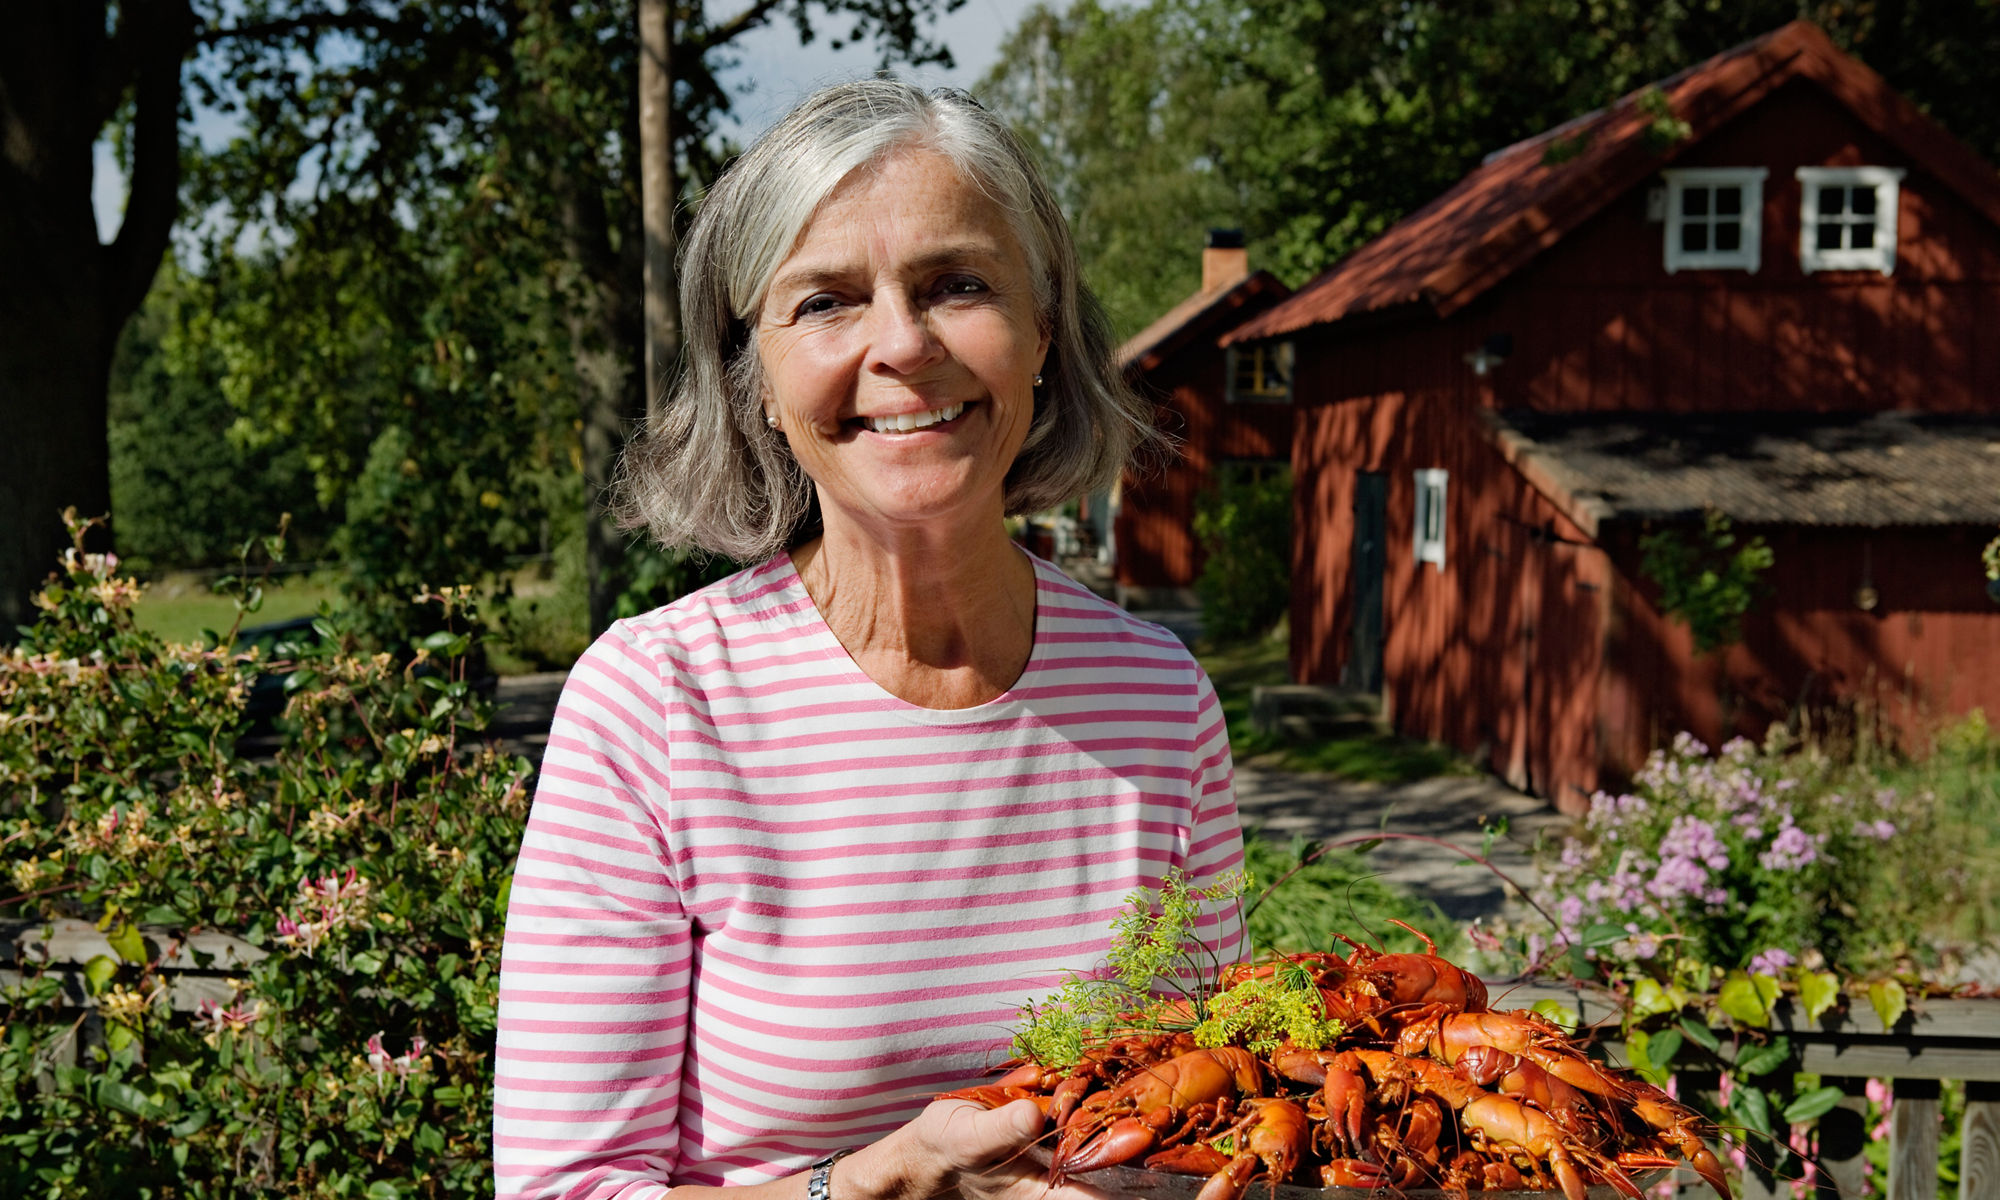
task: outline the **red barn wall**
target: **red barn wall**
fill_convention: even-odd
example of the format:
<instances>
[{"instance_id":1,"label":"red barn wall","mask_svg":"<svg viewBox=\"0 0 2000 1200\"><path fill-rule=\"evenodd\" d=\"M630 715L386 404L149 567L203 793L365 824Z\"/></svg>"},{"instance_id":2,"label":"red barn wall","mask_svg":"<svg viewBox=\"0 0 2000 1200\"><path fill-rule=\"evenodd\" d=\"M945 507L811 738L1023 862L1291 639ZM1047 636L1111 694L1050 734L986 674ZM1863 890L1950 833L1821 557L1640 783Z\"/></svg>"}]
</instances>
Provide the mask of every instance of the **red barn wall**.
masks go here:
<instances>
[{"instance_id":1,"label":"red barn wall","mask_svg":"<svg viewBox=\"0 0 2000 1200\"><path fill-rule=\"evenodd\" d=\"M1740 529L1766 539L1774 551L1768 594L1744 620L1742 642L1720 654L1697 655L1687 626L1662 617L1637 569L1636 530L1613 539L1615 616L1602 684L1603 725L1620 733L1605 742L1605 760L1613 775L1629 775L1652 747L1685 729L1713 746L1734 735L1761 739L1774 721L1799 722L1846 737L1858 723L1872 735L1919 748L1943 725L1976 707L2000 714L2000 612L1986 596L1977 561L1991 530L1962 526L1867 529L1787 526ZM1856 595L1866 585L1877 594L1873 610L1859 608Z\"/></svg>"},{"instance_id":2,"label":"red barn wall","mask_svg":"<svg viewBox=\"0 0 2000 1200\"><path fill-rule=\"evenodd\" d=\"M1810 84L1795 81L1676 160L1676 167L1766 166L1760 271L1685 270L1669 276L1663 266L1664 225L1645 220L1646 185L1620 197L1455 321L1465 323L1455 349L1461 355L1493 331L1512 334L1514 352L1492 376L1495 404L1547 411L1667 410L1866 411L1902 408L1944 413L2000 408L2000 343L1982 335L2000 319L2000 233L1952 192ZM1897 260L1892 276L1870 271L1802 273L1798 260L1802 185L1793 177L1797 166L1870 165L1908 168L1899 195Z\"/></svg>"},{"instance_id":3,"label":"red barn wall","mask_svg":"<svg viewBox=\"0 0 2000 1200\"><path fill-rule=\"evenodd\" d=\"M1301 409L1294 453L1295 523L1292 666L1300 683L1340 684L1352 637L1353 496L1357 473L1373 470L1387 475L1387 568L1384 583L1384 702L1396 729L1472 751L1519 787L1580 800L1596 785L1595 684L1609 570L1606 558L1559 510L1517 474L1479 431L1469 403L1469 372L1438 355L1435 331L1407 330L1400 335L1362 339L1301 367L1300 388L1347 388L1354 396ZM1441 467L1448 471L1446 567L1414 564L1415 470ZM1410 380L1410 390L1371 392L1388 375ZM1340 385L1326 372L1338 362Z\"/></svg>"},{"instance_id":4,"label":"red barn wall","mask_svg":"<svg viewBox=\"0 0 2000 1200\"><path fill-rule=\"evenodd\" d=\"M1142 393L1155 397L1157 426L1174 440L1169 463L1148 473L1127 473L1115 527L1117 550L1116 581L1125 587L1148 588L1191 588L1202 567L1202 555L1193 531L1197 497L1212 484L1216 465L1234 459L1289 459L1293 417L1292 405L1264 403L1231 404L1226 401L1224 355L1211 338L1197 339L1138 380Z\"/></svg>"}]
</instances>

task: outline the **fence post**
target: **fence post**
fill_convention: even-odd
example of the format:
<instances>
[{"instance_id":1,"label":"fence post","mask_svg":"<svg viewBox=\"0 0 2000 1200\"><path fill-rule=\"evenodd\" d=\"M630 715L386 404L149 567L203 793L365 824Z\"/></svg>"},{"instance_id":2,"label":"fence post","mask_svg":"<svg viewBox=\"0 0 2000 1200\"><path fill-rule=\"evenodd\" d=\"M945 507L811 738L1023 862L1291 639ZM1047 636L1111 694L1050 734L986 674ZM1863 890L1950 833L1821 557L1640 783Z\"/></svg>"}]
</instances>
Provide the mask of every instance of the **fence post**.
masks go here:
<instances>
[{"instance_id":1,"label":"fence post","mask_svg":"<svg viewBox=\"0 0 2000 1200\"><path fill-rule=\"evenodd\" d=\"M1890 1139L1890 1164L1887 1200L1935 1200L1938 1192L1938 1163L1940 1108L1940 1082L1934 1079L1898 1078L1893 1081Z\"/></svg>"},{"instance_id":2,"label":"fence post","mask_svg":"<svg viewBox=\"0 0 2000 1200\"><path fill-rule=\"evenodd\" d=\"M1966 1085L1966 1103L1962 1129L1959 1200L2000 1200L2000 1083L1968 1081Z\"/></svg>"},{"instance_id":3,"label":"fence post","mask_svg":"<svg viewBox=\"0 0 2000 1200\"><path fill-rule=\"evenodd\" d=\"M1868 1164L1863 1152L1868 1140L1866 1125L1866 1078L1850 1076L1826 1076L1822 1080L1823 1085L1838 1087L1846 1094L1837 1106L1820 1117L1818 1123L1818 1150L1821 1179L1817 1189L1821 1200L1863 1200Z\"/></svg>"}]
</instances>

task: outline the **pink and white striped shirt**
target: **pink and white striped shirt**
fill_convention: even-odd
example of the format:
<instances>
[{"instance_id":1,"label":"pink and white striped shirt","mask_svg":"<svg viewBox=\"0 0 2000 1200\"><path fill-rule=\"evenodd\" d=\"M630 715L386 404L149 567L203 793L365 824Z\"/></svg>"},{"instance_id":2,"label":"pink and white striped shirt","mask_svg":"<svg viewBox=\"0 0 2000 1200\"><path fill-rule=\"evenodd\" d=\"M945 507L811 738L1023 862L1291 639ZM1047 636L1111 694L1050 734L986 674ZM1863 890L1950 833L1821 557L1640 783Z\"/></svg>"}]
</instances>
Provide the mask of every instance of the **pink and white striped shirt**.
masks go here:
<instances>
[{"instance_id":1,"label":"pink and white striped shirt","mask_svg":"<svg viewBox=\"0 0 2000 1200\"><path fill-rule=\"evenodd\" d=\"M1177 867L1203 885L1240 866L1241 846L1223 716L1207 678L1173 636L1098 599L1040 560L1033 655L1012 690L967 710L925 710L890 695L862 673L821 619L786 555L609 630L576 665L559 703L511 892L501 977L495 1106L495 1168L500 1196L651 1198L673 1183L743 1184L791 1174L831 1150L873 1141L909 1119L934 1093L969 1083L1002 1059L1023 1003L1106 959L1109 923L1129 893ZM1204 929L1233 958L1237 932Z\"/></svg>"}]
</instances>

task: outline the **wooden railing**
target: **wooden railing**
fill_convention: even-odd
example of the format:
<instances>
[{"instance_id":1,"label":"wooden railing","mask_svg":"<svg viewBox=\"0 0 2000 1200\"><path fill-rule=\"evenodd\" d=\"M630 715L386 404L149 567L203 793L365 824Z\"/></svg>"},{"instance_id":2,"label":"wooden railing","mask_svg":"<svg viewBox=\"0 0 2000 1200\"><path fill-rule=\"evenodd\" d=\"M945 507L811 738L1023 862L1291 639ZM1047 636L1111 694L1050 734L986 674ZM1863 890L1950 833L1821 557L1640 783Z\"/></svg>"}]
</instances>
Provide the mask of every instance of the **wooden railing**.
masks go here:
<instances>
[{"instance_id":1,"label":"wooden railing","mask_svg":"<svg viewBox=\"0 0 2000 1200\"><path fill-rule=\"evenodd\" d=\"M1956 1196L1961 1200L2000 1200L2000 999L1921 1000L1890 1030L1866 1004L1811 1024L1785 1000L1777 1005L1771 1032L1784 1034L1795 1049L1795 1061L1783 1069L1820 1074L1825 1085L1840 1087L1848 1098L1818 1121L1819 1194L1825 1200L1862 1200L1866 1186L1866 1082L1877 1078L1891 1085L1887 1200L1932 1200L1950 1193L1939 1179L1940 1095L1943 1081L1963 1081L1966 1095ZM1584 1024L1616 1028L1620 1012L1603 995L1583 990L1492 984L1495 1007L1521 1008L1549 998L1577 1011ZM1681 1056L1692 1068L1679 1079L1684 1090L1705 1091L1716 1087L1716 1071L1732 1053L1725 1043L1721 1060L1709 1059L1695 1046L1684 1045ZM1747 1171L1740 1193L1744 1200L1790 1195L1790 1188L1753 1168ZM1602 1043L1611 1061L1623 1063L1623 1046L1614 1039Z\"/></svg>"}]
</instances>

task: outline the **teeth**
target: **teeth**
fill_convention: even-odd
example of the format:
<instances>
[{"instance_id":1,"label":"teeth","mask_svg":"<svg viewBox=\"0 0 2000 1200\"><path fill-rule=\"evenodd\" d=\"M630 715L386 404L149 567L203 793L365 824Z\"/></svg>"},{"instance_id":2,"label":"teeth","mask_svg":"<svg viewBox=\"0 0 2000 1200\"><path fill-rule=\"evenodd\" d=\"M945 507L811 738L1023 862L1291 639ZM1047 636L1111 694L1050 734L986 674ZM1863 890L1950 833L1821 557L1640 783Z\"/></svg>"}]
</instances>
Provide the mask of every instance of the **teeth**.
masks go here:
<instances>
[{"instance_id":1,"label":"teeth","mask_svg":"<svg viewBox=\"0 0 2000 1200\"><path fill-rule=\"evenodd\" d=\"M963 413L964 403L957 403L942 409L918 413L899 414L891 416L867 419L866 426L872 431L880 433L902 433L953 420Z\"/></svg>"}]
</instances>

